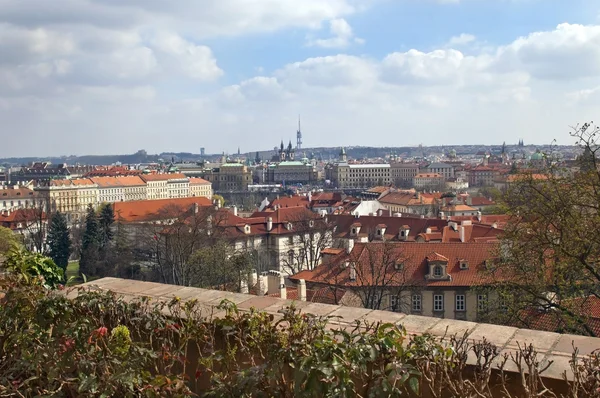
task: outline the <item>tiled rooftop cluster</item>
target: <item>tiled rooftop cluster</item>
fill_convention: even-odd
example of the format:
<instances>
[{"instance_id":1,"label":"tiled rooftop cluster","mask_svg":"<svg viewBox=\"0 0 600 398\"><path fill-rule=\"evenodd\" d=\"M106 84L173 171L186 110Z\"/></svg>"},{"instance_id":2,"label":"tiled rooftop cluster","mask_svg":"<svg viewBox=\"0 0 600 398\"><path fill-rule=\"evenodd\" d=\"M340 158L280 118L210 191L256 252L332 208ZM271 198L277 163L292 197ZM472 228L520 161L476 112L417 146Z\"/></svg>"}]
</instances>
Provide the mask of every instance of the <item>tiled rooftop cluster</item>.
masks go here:
<instances>
[{"instance_id":1,"label":"tiled rooftop cluster","mask_svg":"<svg viewBox=\"0 0 600 398\"><path fill-rule=\"evenodd\" d=\"M485 339L499 347L502 352L514 353L519 345L532 344L540 354L542 365L548 361L553 362L543 375L548 378L562 379L564 371L570 374L570 362L574 344L579 350L580 355L587 355L600 346L600 339L596 338L554 333L487 324L402 314L393 312L288 300L267 296L258 296L236 293L129 280L114 278L104 278L82 285L83 288L98 289L113 291L127 300L145 296L158 300L167 300L178 296L183 301L195 299L208 310L217 306L225 299L232 301L243 311L255 308L273 315L276 319L282 316L281 310L293 304L303 312L317 316L326 316L341 317L331 319L332 326L343 326L353 323L356 319L371 322L390 322L404 326L408 333L412 335L428 333L440 337L469 332L469 338L478 341ZM217 317L223 314L215 309L213 315ZM515 370L509 366L506 370Z\"/></svg>"}]
</instances>

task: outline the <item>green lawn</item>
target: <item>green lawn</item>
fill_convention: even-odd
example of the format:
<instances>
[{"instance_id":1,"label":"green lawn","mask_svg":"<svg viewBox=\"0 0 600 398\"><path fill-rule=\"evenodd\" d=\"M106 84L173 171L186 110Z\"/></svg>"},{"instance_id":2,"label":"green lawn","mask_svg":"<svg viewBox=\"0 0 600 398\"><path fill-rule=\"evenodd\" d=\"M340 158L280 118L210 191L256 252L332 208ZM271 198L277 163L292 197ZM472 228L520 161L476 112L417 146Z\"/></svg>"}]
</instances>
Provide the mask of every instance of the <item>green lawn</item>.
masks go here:
<instances>
[{"instance_id":1,"label":"green lawn","mask_svg":"<svg viewBox=\"0 0 600 398\"><path fill-rule=\"evenodd\" d=\"M79 276L79 261L72 261L74 262L69 262L66 273L67 275L67 279L71 278L72 276L76 278L74 282L75 283L81 283L82 281L80 277Z\"/></svg>"}]
</instances>

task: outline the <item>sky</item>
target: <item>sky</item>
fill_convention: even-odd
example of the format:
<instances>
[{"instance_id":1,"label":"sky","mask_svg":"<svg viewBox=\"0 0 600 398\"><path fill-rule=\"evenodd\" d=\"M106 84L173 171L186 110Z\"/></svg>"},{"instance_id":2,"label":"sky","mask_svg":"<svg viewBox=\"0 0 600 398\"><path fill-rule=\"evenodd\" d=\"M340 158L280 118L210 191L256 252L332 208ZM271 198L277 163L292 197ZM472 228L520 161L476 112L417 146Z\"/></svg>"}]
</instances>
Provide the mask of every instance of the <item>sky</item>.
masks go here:
<instances>
[{"instance_id":1,"label":"sky","mask_svg":"<svg viewBox=\"0 0 600 398\"><path fill-rule=\"evenodd\" d=\"M520 138L527 144L573 144L570 128L600 116L600 2L594 0L87 0L0 0L0 157L123 154L143 149L149 152L199 152L202 146L210 153L266 150L295 139L298 120L301 116L304 147L331 146L395 146L517 143Z\"/></svg>"}]
</instances>

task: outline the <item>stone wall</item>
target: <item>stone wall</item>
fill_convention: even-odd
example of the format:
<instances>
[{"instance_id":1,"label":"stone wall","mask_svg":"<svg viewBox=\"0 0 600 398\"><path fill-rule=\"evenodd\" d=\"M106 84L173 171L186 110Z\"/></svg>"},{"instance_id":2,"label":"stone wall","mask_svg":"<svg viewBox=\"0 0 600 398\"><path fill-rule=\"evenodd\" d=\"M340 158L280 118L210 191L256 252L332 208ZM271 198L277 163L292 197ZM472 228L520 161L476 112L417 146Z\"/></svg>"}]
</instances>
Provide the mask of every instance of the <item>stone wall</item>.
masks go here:
<instances>
[{"instance_id":1,"label":"stone wall","mask_svg":"<svg viewBox=\"0 0 600 398\"><path fill-rule=\"evenodd\" d=\"M600 338L587 337L515 328L511 327L454 320L403 314L393 312L298 301L285 300L267 296L260 296L179 286L112 278L104 278L81 285L86 288L110 290L126 298L146 296L159 300L165 300L177 297L184 301L194 299L209 309L216 307L225 299L235 303L241 311L247 311L253 307L273 315L276 319L282 317L281 310L293 304L303 312L319 316L332 316L340 318L331 319L331 325L350 325L356 320L389 322L404 326L408 334L413 335L428 333L439 337L468 332L469 338L478 341L484 339L497 346L504 352L516 352L518 346L531 343L540 354L540 362L542 366L550 361L554 363L543 373L546 379L562 380L564 371L571 375L570 364L574 344L579 350L580 355L588 355L594 350L600 348ZM213 316L220 316L218 310Z\"/></svg>"}]
</instances>

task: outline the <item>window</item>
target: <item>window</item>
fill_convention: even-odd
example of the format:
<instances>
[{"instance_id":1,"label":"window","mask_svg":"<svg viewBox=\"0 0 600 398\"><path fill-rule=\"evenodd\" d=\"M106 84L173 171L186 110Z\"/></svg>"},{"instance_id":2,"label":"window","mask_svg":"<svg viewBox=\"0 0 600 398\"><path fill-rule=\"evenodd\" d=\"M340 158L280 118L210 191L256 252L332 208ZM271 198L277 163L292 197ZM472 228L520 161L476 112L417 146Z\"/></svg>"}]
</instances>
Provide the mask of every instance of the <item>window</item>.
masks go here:
<instances>
[{"instance_id":1,"label":"window","mask_svg":"<svg viewBox=\"0 0 600 398\"><path fill-rule=\"evenodd\" d=\"M399 312L400 310L400 297L396 295L391 295L390 298L390 304L391 310L395 312Z\"/></svg>"},{"instance_id":2,"label":"window","mask_svg":"<svg viewBox=\"0 0 600 398\"><path fill-rule=\"evenodd\" d=\"M455 296L455 310L458 311L465 311L466 306L465 305L465 295L461 294Z\"/></svg>"},{"instance_id":3,"label":"window","mask_svg":"<svg viewBox=\"0 0 600 398\"><path fill-rule=\"evenodd\" d=\"M440 265L436 265L433 270L433 273L434 277L441 277L443 274L443 270L441 266Z\"/></svg>"},{"instance_id":4,"label":"window","mask_svg":"<svg viewBox=\"0 0 600 398\"><path fill-rule=\"evenodd\" d=\"M433 311L443 311L444 309L443 295L436 295L438 294L434 295L433 306Z\"/></svg>"},{"instance_id":5,"label":"window","mask_svg":"<svg viewBox=\"0 0 600 398\"><path fill-rule=\"evenodd\" d=\"M477 307L478 311L483 311L487 310L488 299L487 294L481 294L477 296Z\"/></svg>"},{"instance_id":6,"label":"window","mask_svg":"<svg viewBox=\"0 0 600 398\"><path fill-rule=\"evenodd\" d=\"M414 294L412 297L412 311L417 312L423 311L422 310L422 296L419 294Z\"/></svg>"}]
</instances>

